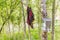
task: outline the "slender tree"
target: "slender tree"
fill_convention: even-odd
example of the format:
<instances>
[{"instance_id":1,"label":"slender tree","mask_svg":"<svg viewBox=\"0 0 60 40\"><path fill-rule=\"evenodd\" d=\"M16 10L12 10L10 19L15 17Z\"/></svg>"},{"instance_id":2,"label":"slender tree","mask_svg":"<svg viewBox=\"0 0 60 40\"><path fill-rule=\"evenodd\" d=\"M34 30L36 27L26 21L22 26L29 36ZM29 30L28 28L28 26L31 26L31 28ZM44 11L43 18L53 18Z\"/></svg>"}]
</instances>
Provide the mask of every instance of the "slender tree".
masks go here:
<instances>
[{"instance_id":1,"label":"slender tree","mask_svg":"<svg viewBox=\"0 0 60 40\"><path fill-rule=\"evenodd\" d=\"M9 29L9 33L8 31L9 34L9 38L11 36L10 27L10 23L8 19L7 23L8 22L7 24ZM8 11L8 5L6 1L6 6L7 4L6 9L6 14L9 15L9 11L8 13L9 9ZM8 39L10 40L10 38Z\"/></svg>"},{"instance_id":2,"label":"slender tree","mask_svg":"<svg viewBox=\"0 0 60 40\"><path fill-rule=\"evenodd\" d=\"M52 40L54 40L54 21L55 17L54 19L55 15L55 0L53 1L52 10Z\"/></svg>"},{"instance_id":3,"label":"slender tree","mask_svg":"<svg viewBox=\"0 0 60 40\"><path fill-rule=\"evenodd\" d=\"M38 9L38 31L39 33L38 34L39 36L39 40L41 40L41 4L40 6L41 2L40 0L36 0L39 1L37 3L38 7L37 5Z\"/></svg>"},{"instance_id":4,"label":"slender tree","mask_svg":"<svg viewBox=\"0 0 60 40\"><path fill-rule=\"evenodd\" d=\"M20 34L20 31L21 27L20 24L21 26L22 16L21 12L22 14L21 10L22 12L22 6L21 8L22 5L20 0L19 9L19 16L17 17L18 23L18 27L19 25L18 30L18 34ZM18 40L20 39L20 35L18 35Z\"/></svg>"},{"instance_id":5,"label":"slender tree","mask_svg":"<svg viewBox=\"0 0 60 40\"><path fill-rule=\"evenodd\" d=\"M25 18L24 11L23 0L21 0L22 4L22 13L23 17L24 27L24 36L23 40L25 40L26 36L26 29Z\"/></svg>"},{"instance_id":6,"label":"slender tree","mask_svg":"<svg viewBox=\"0 0 60 40\"><path fill-rule=\"evenodd\" d=\"M42 19L45 25L46 25L47 14L45 13L47 13L46 8L46 0L41 0L42 10L43 8L42 13ZM43 29L42 34L42 40L47 40L47 26L44 26L43 24L43 28L42 31ZM46 18L46 19L45 20L45 18ZM45 30L44 31L44 29L45 29Z\"/></svg>"},{"instance_id":7,"label":"slender tree","mask_svg":"<svg viewBox=\"0 0 60 40\"><path fill-rule=\"evenodd\" d=\"M28 24L28 30L29 40L33 40L31 38L30 26ZM31 6L30 1L32 0L27 0L26 4L27 2L27 7L31 7L30 4Z\"/></svg>"}]
</instances>

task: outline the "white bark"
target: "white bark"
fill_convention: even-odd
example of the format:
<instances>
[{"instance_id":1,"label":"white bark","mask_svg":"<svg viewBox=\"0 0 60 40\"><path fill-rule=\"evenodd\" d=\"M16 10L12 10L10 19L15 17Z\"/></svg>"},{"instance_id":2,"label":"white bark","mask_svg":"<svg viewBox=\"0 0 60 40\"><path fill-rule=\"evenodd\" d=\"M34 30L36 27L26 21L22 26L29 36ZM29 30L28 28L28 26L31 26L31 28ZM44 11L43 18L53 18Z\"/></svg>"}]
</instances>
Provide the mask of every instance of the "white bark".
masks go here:
<instances>
[{"instance_id":1,"label":"white bark","mask_svg":"<svg viewBox=\"0 0 60 40\"><path fill-rule=\"evenodd\" d=\"M42 36L42 40L47 40L47 32L50 28L51 20L50 18L47 18L47 14L46 7L46 0L42 0L41 3L42 3L41 8L42 6L42 14L43 18L42 16L43 23L42 32L43 30Z\"/></svg>"},{"instance_id":2,"label":"white bark","mask_svg":"<svg viewBox=\"0 0 60 40\"><path fill-rule=\"evenodd\" d=\"M47 14L46 9L46 0L42 0L41 3L42 3L41 7L42 5L42 15L43 15L42 19L44 22L42 29L43 33L42 34L42 40L47 40L47 28L46 23L46 19L45 19L47 15L46 12Z\"/></svg>"}]
</instances>

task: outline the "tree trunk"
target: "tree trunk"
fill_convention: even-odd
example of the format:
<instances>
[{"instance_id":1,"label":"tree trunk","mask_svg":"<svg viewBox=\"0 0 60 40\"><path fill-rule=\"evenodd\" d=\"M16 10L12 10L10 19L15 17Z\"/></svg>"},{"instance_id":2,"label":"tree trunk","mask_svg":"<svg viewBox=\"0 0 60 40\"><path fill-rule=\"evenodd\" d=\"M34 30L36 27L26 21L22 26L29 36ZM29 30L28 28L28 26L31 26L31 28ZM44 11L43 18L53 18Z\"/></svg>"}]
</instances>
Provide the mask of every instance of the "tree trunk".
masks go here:
<instances>
[{"instance_id":1,"label":"tree trunk","mask_svg":"<svg viewBox=\"0 0 60 40\"><path fill-rule=\"evenodd\" d=\"M47 31L46 20L44 19L47 19L47 15L46 6L46 0L43 0L41 1L42 5L42 10L43 8L42 13L42 17L43 15L42 19L44 23L43 25L42 34L42 40L47 40ZM45 26L44 27L44 25L45 25Z\"/></svg>"},{"instance_id":2,"label":"tree trunk","mask_svg":"<svg viewBox=\"0 0 60 40\"><path fill-rule=\"evenodd\" d=\"M23 0L21 0L22 2L22 11L24 12L22 12L24 24L24 39L22 40L25 40L26 36L26 27L25 20L24 9L23 4Z\"/></svg>"},{"instance_id":3,"label":"tree trunk","mask_svg":"<svg viewBox=\"0 0 60 40\"><path fill-rule=\"evenodd\" d=\"M31 37L30 26L28 24L28 33L29 39L27 40L32 40ZM27 6L25 7L29 6L27 7L31 7L30 1L32 0L27 0L26 2Z\"/></svg>"},{"instance_id":4,"label":"tree trunk","mask_svg":"<svg viewBox=\"0 0 60 40\"><path fill-rule=\"evenodd\" d=\"M52 40L54 40L54 21L55 17L54 19L55 15L55 0L53 1L52 10Z\"/></svg>"},{"instance_id":5,"label":"tree trunk","mask_svg":"<svg viewBox=\"0 0 60 40\"><path fill-rule=\"evenodd\" d=\"M37 6L39 11L38 12L38 18L37 16L38 20L38 30L39 40L41 40L41 4L40 6L41 2L42 1L38 0L37 5L39 6Z\"/></svg>"},{"instance_id":6,"label":"tree trunk","mask_svg":"<svg viewBox=\"0 0 60 40\"><path fill-rule=\"evenodd\" d=\"M28 30L29 40L31 40L31 37L30 26L28 26Z\"/></svg>"}]
</instances>

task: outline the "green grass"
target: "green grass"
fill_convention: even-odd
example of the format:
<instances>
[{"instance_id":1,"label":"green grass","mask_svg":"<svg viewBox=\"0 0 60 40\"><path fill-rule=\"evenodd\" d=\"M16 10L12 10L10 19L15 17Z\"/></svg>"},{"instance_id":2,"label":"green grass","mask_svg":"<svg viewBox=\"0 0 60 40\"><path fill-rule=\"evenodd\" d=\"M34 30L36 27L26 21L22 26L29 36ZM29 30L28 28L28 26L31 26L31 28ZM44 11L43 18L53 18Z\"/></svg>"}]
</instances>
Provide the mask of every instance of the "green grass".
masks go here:
<instances>
[{"instance_id":1,"label":"green grass","mask_svg":"<svg viewBox=\"0 0 60 40\"><path fill-rule=\"evenodd\" d=\"M3 33L5 34L0 34L0 40L10 40L8 39L13 40L23 40L24 36L22 35L25 33L22 32L20 33L15 33L13 34L14 33L10 34ZM31 31L31 36L32 40L39 40L38 29L37 28L29 31ZM55 26L55 40L60 40L60 27L59 26ZM28 33L28 29L26 32L26 39L24 40L28 40L29 38ZM51 40L51 33L48 33L48 40ZM9 37L9 35L10 35L10 36Z\"/></svg>"}]
</instances>

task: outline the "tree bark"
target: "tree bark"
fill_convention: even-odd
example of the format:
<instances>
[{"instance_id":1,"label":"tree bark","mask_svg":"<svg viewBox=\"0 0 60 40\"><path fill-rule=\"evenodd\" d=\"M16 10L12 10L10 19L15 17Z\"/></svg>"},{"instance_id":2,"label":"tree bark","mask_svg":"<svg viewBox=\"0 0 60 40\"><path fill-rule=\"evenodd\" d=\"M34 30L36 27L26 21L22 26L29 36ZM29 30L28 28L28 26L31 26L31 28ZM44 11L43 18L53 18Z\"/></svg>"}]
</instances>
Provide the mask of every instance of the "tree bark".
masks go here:
<instances>
[{"instance_id":1,"label":"tree bark","mask_svg":"<svg viewBox=\"0 0 60 40\"><path fill-rule=\"evenodd\" d=\"M42 19L45 25L46 25L46 21L45 18L47 18L47 14L46 7L46 0L43 0L41 1L42 5L41 3L42 7L42 17L43 15ZM45 28L41 30L43 30L42 33L42 40L47 40L47 26L42 27ZM44 31L44 29L45 29L45 30Z\"/></svg>"},{"instance_id":2,"label":"tree bark","mask_svg":"<svg viewBox=\"0 0 60 40\"><path fill-rule=\"evenodd\" d=\"M23 14L22 12L24 24L24 39L22 40L25 40L26 36L26 27L25 20L24 9L23 4L23 0L21 0L22 4L22 8Z\"/></svg>"},{"instance_id":3,"label":"tree bark","mask_svg":"<svg viewBox=\"0 0 60 40\"><path fill-rule=\"evenodd\" d=\"M54 21L55 17L54 19L55 15L55 0L53 1L52 10L52 40L54 40Z\"/></svg>"}]
</instances>

